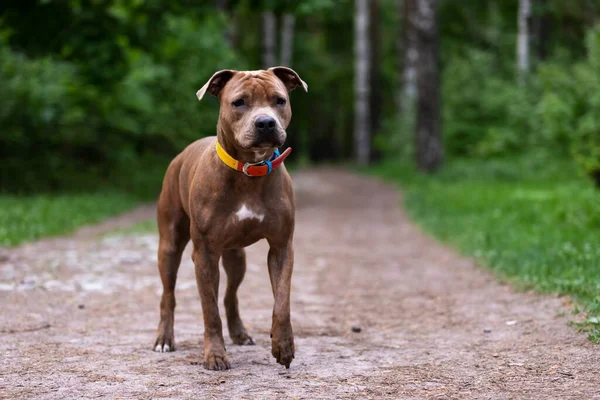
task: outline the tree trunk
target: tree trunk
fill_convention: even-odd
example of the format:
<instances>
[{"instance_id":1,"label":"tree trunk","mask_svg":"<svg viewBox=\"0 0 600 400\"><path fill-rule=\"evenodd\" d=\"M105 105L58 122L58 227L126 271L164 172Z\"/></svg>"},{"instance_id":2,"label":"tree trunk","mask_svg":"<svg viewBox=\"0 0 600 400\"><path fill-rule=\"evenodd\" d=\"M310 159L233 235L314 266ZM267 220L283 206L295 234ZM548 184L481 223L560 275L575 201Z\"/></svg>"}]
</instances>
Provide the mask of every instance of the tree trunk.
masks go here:
<instances>
[{"instance_id":1,"label":"tree trunk","mask_svg":"<svg viewBox=\"0 0 600 400\"><path fill-rule=\"evenodd\" d=\"M396 33L396 56L397 66L396 70L397 76L397 80L395 97L397 114L401 116L403 109L403 88L404 90L403 80L405 52L404 51L406 45L405 40L406 21L404 15L404 0L396 0L396 10L399 29Z\"/></svg>"},{"instance_id":2,"label":"tree trunk","mask_svg":"<svg viewBox=\"0 0 600 400\"><path fill-rule=\"evenodd\" d=\"M227 11L228 5L228 0L216 0L216 6L217 10L222 11Z\"/></svg>"},{"instance_id":3,"label":"tree trunk","mask_svg":"<svg viewBox=\"0 0 600 400\"><path fill-rule=\"evenodd\" d=\"M417 77L417 63L418 57L417 34L414 20L416 17L417 0L399 0L402 4L402 50L401 54L402 60L402 99L401 104L406 105L407 102L412 103L416 96L418 88L416 83Z\"/></svg>"},{"instance_id":4,"label":"tree trunk","mask_svg":"<svg viewBox=\"0 0 600 400\"><path fill-rule=\"evenodd\" d=\"M518 21L517 55L517 68L520 82L522 85L529 70L530 63L529 56L529 44L530 40L529 27L529 22L531 14L531 0L519 0Z\"/></svg>"},{"instance_id":5,"label":"tree trunk","mask_svg":"<svg viewBox=\"0 0 600 400\"><path fill-rule=\"evenodd\" d=\"M415 150L417 167L422 171L433 172L441 166L443 159L443 150L441 136L440 105L440 79L437 17L438 11L438 0L416 0L417 7L414 21L419 55L418 63L419 67L417 77L417 114Z\"/></svg>"},{"instance_id":6,"label":"tree trunk","mask_svg":"<svg viewBox=\"0 0 600 400\"><path fill-rule=\"evenodd\" d=\"M291 67L293 48L295 17L292 13L285 13L283 16L281 29L280 60L280 65Z\"/></svg>"},{"instance_id":7,"label":"tree trunk","mask_svg":"<svg viewBox=\"0 0 600 400\"><path fill-rule=\"evenodd\" d=\"M369 0L355 0L354 40L355 48L355 121L354 128L355 150L357 164L364 165L368 164L370 155L370 117L369 102L370 92L369 81L370 73L369 24Z\"/></svg>"},{"instance_id":8,"label":"tree trunk","mask_svg":"<svg viewBox=\"0 0 600 400\"><path fill-rule=\"evenodd\" d=\"M276 66L276 18L273 12L269 11L264 11L262 14L263 23L262 30L262 34L263 68L265 69Z\"/></svg>"},{"instance_id":9,"label":"tree trunk","mask_svg":"<svg viewBox=\"0 0 600 400\"><path fill-rule=\"evenodd\" d=\"M550 26L551 22L547 7L548 7L548 0L534 0L536 5L537 11L532 21L532 27L534 32L535 40L536 56L539 61L545 61L549 55L549 49L548 45L550 38Z\"/></svg>"},{"instance_id":10,"label":"tree trunk","mask_svg":"<svg viewBox=\"0 0 600 400\"><path fill-rule=\"evenodd\" d=\"M221 12L227 15L229 19L229 23L225 30L224 34L224 38L231 48L235 48L237 44L236 28L237 24L236 21L236 17L232 11L229 6L229 0L216 0L216 7L217 11Z\"/></svg>"},{"instance_id":11,"label":"tree trunk","mask_svg":"<svg viewBox=\"0 0 600 400\"><path fill-rule=\"evenodd\" d=\"M370 123L371 142L372 144L375 135L379 133L381 126L381 107L382 99L380 79L381 59L380 49L381 37L380 22L379 24L380 14L380 0L370 0L370 42L371 58L370 63L371 67L370 72L370 97L369 101L370 105ZM374 161L379 159L380 155L375 146L371 145L370 161Z\"/></svg>"}]
</instances>

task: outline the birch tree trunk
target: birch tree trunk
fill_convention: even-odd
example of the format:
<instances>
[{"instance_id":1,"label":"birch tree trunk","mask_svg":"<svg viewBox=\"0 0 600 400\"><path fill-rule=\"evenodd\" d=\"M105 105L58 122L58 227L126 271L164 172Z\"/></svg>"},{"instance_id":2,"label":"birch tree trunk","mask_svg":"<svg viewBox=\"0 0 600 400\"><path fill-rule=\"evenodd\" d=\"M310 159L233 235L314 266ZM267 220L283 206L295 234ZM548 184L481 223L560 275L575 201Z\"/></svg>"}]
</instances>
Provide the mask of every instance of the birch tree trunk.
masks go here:
<instances>
[{"instance_id":1,"label":"birch tree trunk","mask_svg":"<svg viewBox=\"0 0 600 400\"><path fill-rule=\"evenodd\" d=\"M370 94L369 79L370 75L369 22L369 0L355 0L354 38L355 48L355 75L354 79L355 99L355 119L354 128L355 150L357 164L364 165L368 164L370 155L370 121L369 98Z\"/></svg>"},{"instance_id":2,"label":"birch tree trunk","mask_svg":"<svg viewBox=\"0 0 600 400\"><path fill-rule=\"evenodd\" d=\"M295 20L295 16L290 13L284 13L282 20L281 32L280 57L280 65L291 67L293 48Z\"/></svg>"},{"instance_id":3,"label":"birch tree trunk","mask_svg":"<svg viewBox=\"0 0 600 400\"><path fill-rule=\"evenodd\" d=\"M396 48L397 66L396 70L397 76L397 83L395 96L396 104L397 114L401 115L403 111L403 91L404 87L403 82L404 63L405 53L404 55L405 42L404 38L405 34L404 2L404 0L396 0L396 10L398 22L400 27L396 37Z\"/></svg>"},{"instance_id":4,"label":"birch tree trunk","mask_svg":"<svg viewBox=\"0 0 600 400\"><path fill-rule=\"evenodd\" d=\"M517 54L517 67L519 75L519 80L522 85L529 70L530 63L529 60L529 45L530 41L529 26L529 22L531 14L531 0L519 0L518 23Z\"/></svg>"},{"instance_id":5,"label":"birch tree trunk","mask_svg":"<svg viewBox=\"0 0 600 400\"><path fill-rule=\"evenodd\" d=\"M433 172L441 166L443 159L443 150L441 137L440 102L439 42L437 22L438 6L438 0L416 0L417 8L415 18L416 35L418 47L418 51L417 98L417 116L415 149L417 166L421 171Z\"/></svg>"},{"instance_id":6,"label":"birch tree trunk","mask_svg":"<svg viewBox=\"0 0 600 400\"><path fill-rule=\"evenodd\" d=\"M403 100L402 104L414 101L417 93L417 67L418 55L417 34L414 21L416 17L417 0L398 0L402 2L402 50L401 54L402 60L402 84Z\"/></svg>"},{"instance_id":7,"label":"birch tree trunk","mask_svg":"<svg viewBox=\"0 0 600 400\"><path fill-rule=\"evenodd\" d=\"M373 145L375 135L379 133L381 126L382 92L380 75L381 73L381 50L380 5L380 0L370 0L370 27L369 31L370 49L370 77L369 81L370 91L369 105L370 111L370 139L371 143L370 156L370 161L375 161L380 159L381 155L377 148Z\"/></svg>"},{"instance_id":8,"label":"birch tree trunk","mask_svg":"<svg viewBox=\"0 0 600 400\"><path fill-rule=\"evenodd\" d=\"M262 56L263 68L265 69L276 66L276 18L273 12L269 11L263 11L262 16L263 21L262 28Z\"/></svg>"}]
</instances>

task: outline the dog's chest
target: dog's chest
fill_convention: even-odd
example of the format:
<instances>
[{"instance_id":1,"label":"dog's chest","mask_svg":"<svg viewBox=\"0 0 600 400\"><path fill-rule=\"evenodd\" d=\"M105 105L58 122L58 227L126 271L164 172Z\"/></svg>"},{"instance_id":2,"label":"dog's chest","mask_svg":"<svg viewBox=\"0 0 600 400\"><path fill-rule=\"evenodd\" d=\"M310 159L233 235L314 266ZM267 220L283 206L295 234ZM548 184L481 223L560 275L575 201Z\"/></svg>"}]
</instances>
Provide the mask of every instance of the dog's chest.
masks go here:
<instances>
[{"instance_id":1,"label":"dog's chest","mask_svg":"<svg viewBox=\"0 0 600 400\"><path fill-rule=\"evenodd\" d=\"M247 201L238 203L231 209L226 227L227 232L226 237L226 247L245 247L265 237L272 226L269 222L269 212L266 206L258 202L251 202Z\"/></svg>"},{"instance_id":2,"label":"dog's chest","mask_svg":"<svg viewBox=\"0 0 600 400\"><path fill-rule=\"evenodd\" d=\"M251 206L245 204L247 203L242 203L238 210L235 213L235 218L238 223L241 223L245 221L252 221L263 222L265 216L263 207Z\"/></svg>"}]
</instances>

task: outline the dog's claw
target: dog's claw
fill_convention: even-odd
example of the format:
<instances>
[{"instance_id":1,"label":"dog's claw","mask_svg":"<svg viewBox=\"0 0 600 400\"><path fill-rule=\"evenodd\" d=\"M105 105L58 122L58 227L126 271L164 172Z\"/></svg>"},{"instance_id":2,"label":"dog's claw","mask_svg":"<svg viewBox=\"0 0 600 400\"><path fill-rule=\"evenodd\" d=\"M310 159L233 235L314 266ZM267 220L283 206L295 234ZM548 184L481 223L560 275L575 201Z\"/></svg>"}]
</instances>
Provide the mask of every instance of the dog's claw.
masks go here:
<instances>
[{"instance_id":1,"label":"dog's claw","mask_svg":"<svg viewBox=\"0 0 600 400\"><path fill-rule=\"evenodd\" d=\"M288 370L291 364L295 354L294 347L293 339L282 341L278 343L274 342L272 344L272 354L278 363L286 367Z\"/></svg>"},{"instance_id":2,"label":"dog's claw","mask_svg":"<svg viewBox=\"0 0 600 400\"><path fill-rule=\"evenodd\" d=\"M175 350L175 349L173 345L168 343L164 343L164 341L160 340L157 339L156 343L153 349L156 352L165 353L170 352Z\"/></svg>"},{"instance_id":3,"label":"dog's claw","mask_svg":"<svg viewBox=\"0 0 600 400\"><path fill-rule=\"evenodd\" d=\"M250 337L245 331L241 333L236 335L232 335L231 337L234 344L239 345L255 345L255 342L252 337Z\"/></svg>"},{"instance_id":4,"label":"dog's claw","mask_svg":"<svg viewBox=\"0 0 600 400\"><path fill-rule=\"evenodd\" d=\"M231 368L230 362L226 356L209 355L204 362L204 368L209 370L222 371L226 370Z\"/></svg>"},{"instance_id":5,"label":"dog's claw","mask_svg":"<svg viewBox=\"0 0 600 400\"><path fill-rule=\"evenodd\" d=\"M168 322L161 320L159 325L158 332L154 345L153 350L156 352L160 352L162 353L175 351L174 337L173 333L172 324L170 326Z\"/></svg>"}]
</instances>

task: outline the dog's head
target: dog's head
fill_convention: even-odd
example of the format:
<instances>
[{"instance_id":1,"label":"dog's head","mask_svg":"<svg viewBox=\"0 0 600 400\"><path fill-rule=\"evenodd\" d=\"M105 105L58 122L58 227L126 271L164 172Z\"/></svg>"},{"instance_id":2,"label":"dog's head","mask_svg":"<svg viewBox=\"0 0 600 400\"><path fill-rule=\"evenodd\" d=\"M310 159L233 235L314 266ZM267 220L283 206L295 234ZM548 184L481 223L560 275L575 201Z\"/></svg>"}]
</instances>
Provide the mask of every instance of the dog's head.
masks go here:
<instances>
[{"instance_id":1,"label":"dog's head","mask_svg":"<svg viewBox=\"0 0 600 400\"><path fill-rule=\"evenodd\" d=\"M301 85L307 92L308 86L295 71L286 67L274 67L267 70L247 71L221 70L215 73L210 79L196 94L200 101L207 92L218 97L220 101L220 123L223 133L241 150L254 152L259 159L269 151L281 146L286 140L286 129L290 122L292 114L289 99L289 92Z\"/></svg>"}]
</instances>

